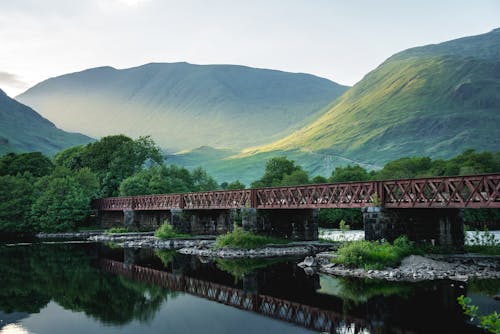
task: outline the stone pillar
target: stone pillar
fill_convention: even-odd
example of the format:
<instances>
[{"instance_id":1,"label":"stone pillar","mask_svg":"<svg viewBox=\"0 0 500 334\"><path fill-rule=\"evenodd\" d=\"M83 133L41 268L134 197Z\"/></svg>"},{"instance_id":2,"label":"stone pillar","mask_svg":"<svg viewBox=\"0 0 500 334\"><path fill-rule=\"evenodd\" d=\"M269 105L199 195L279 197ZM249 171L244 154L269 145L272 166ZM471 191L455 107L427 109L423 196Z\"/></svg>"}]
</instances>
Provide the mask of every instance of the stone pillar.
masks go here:
<instances>
[{"instance_id":1,"label":"stone pillar","mask_svg":"<svg viewBox=\"0 0 500 334\"><path fill-rule=\"evenodd\" d=\"M191 233L190 224L185 221L185 215L183 210L181 209L173 209L169 212L171 212L171 216L170 223L175 230L180 232L181 233Z\"/></svg>"},{"instance_id":2,"label":"stone pillar","mask_svg":"<svg viewBox=\"0 0 500 334\"><path fill-rule=\"evenodd\" d=\"M362 208L366 240L379 240L384 239L391 242L399 236L406 235L409 239L418 243L424 243L443 247L456 250L462 250L464 245L463 217L462 210L458 209L389 209L378 207Z\"/></svg>"},{"instance_id":3,"label":"stone pillar","mask_svg":"<svg viewBox=\"0 0 500 334\"><path fill-rule=\"evenodd\" d=\"M136 230L138 227L138 223L137 225L135 211L133 210L123 210L124 218L124 227L130 230Z\"/></svg>"},{"instance_id":4,"label":"stone pillar","mask_svg":"<svg viewBox=\"0 0 500 334\"><path fill-rule=\"evenodd\" d=\"M257 210L254 208L243 208L239 210L241 210L242 226L244 230L253 232L254 233L258 233L259 231L257 221Z\"/></svg>"}]
</instances>

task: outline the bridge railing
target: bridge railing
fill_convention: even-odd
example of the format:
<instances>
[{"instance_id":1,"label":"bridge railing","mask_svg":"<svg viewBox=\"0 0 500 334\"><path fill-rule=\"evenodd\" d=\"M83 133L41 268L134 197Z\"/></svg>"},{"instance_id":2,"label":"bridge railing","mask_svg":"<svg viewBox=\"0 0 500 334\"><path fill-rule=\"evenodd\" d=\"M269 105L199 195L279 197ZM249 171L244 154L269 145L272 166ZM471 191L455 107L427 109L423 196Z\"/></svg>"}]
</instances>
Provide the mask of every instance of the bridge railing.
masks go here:
<instances>
[{"instance_id":1,"label":"bridge railing","mask_svg":"<svg viewBox=\"0 0 500 334\"><path fill-rule=\"evenodd\" d=\"M383 206L391 208L496 208L500 208L500 174L486 174L484 175L461 176L451 177L438 177L414 179L406 179L382 181L383 191L382 195L384 199Z\"/></svg>"},{"instance_id":2,"label":"bridge railing","mask_svg":"<svg viewBox=\"0 0 500 334\"><path fill-rule=\"evenodd\" d=\"M318 208L360 208L370 206L382 206L390 208L500 208L500 173L492 174L446 177L438 177L410 179L323 184L251 189L197 192L180 194L166 194L125 197L116 197L93 200L92 207L98 210L168 210L177 208L182 209L226 209L250 207L260 209L295 209Z\"/></svg>"},{"instance_id":3,"label":"bridge railing","mask_svg":"<svg viewBox=\"0 0 500 334\"><path fill-rule=\"evenodd\" d=\"M256 200L255 207L262 209L274 209L287 208L291 209L308 208L356 208L360 207L371 206L376 202L376 198L378 182L357 182L355 183L319 184L300 186L295 186L272 188L266 188L256 189Z\"/></svg>"}]
</instances>

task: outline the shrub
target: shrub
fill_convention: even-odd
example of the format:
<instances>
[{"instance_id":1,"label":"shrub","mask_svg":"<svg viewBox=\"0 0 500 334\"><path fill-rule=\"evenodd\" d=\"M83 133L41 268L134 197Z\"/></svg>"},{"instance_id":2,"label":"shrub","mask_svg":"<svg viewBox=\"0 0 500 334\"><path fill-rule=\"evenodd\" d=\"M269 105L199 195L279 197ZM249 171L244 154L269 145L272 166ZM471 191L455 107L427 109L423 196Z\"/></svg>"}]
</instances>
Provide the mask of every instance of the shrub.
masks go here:
<instances>
[{"instance_id":1,"label":"shrub","mask_svg":"<svg viewBox=\"0 0 500 334\"><path fill-rule=\"evenodd\" d=\"M253 233L248 231L244 231L242 227L235 226L233 231L224 235L218 236L216 240L215 247L218 248L228 247L233 248L241 248L246 249L259 248L272 243L284 244L290 242L287 240L274 238L272 237L257 235Z\"/></svg>"},{"instance_id":2,"label":"shrub","mask_svg":"<svg viewBox=\"0 0 500 334\"><path fill-rule=\"evenodd\" d=\"M187 238L192 237L188 234L186 234L178 233L169 223L165 223L159 227L155 232L155 236L162 239L168 239L183 238Z\"/></svg>"},{"instance_id":3,"label":"shrub","mask_svg":"<svg viewBox=\"0 0 500 334\"><path fill-rule=\"evenodd\" d=\"M471 304L471 299L462 295L457 298L457 300L463 311L465 315L469 316L473 321L476 317L479 321L479 327L484 329L491 333L500 334L500 315L495 310L493 313L486 315L478 315L478 310L479 310L477 306Z\"/></svg>"},{"instance_id":4,"label":"shrub","mask_svg":"<svg viewBox=\"0 0 500 334\"><path fill-rule=\"evenodd\" d=\"M123 227L114 227L107 230L106 229L106 234L126 233L130 232L127 228Z\"/></svg>"},{"instance_id":5,"label":"shrub","mask_svg":"<svg viewBox=\"0 0 500 334\"><path fill-rule=\"evenodd\" d=\"M390 267L397 266L401 261L401 259L417 251L413 243L406 236L402 236L397 238L392 245L388 242L368 241L363 240L351 242L340 247L337 252L337 257L332 260L335 262L352 267L359 267L367 269L382 269L386 267Z\"/></svg>"}]
</instances>

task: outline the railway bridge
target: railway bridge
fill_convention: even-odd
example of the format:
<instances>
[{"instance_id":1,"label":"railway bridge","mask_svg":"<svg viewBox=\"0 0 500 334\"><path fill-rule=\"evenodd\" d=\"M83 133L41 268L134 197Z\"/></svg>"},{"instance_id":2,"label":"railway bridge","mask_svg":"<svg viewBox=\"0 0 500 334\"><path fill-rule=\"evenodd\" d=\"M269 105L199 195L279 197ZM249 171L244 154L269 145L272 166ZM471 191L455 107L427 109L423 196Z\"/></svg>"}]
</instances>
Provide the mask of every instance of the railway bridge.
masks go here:
<instances>
[{"instance_id":1,"label":"railway bridge","mask_svg":"<svg viewBox=\"0 0 500 334\"><path fill-rule=\"evenodd\" d=\"M221 234L231 230L235 222L240 222L245 229L258 233L299 240L316 240L318 236L318 215L320 209L333 208L357 208L362 209L366 240L386 239L391 240L402 234L408 235L410 239L455 248L463 247L464 237L462 208L500 208L500 173L476 175L355 182L234 190L103 198L94 200L91 207L98 212L99 221L104 227L120 225L132 228L155 228L165 222L172 224L178 230L194 234Z\"/></svg>"}]
</instances>

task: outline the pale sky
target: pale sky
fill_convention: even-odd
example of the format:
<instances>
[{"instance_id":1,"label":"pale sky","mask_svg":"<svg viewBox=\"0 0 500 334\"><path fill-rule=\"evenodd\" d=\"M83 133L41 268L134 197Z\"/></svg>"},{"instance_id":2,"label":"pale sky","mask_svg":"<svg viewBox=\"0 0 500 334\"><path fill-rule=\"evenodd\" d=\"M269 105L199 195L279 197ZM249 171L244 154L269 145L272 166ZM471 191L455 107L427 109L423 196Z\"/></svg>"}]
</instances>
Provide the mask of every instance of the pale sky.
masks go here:
<instances>
[{"instance_id":1,"label":"pale sky","mask_svg":"<svg viewBox=\"0 0 500 334\"><path fill-rule=\"evenodd\" d=\"M0 86L9 96L15 96L31 86L47 78L88 68L107 65L119 68L133 67L151 62L172 62L185 61L198 64L236 64L295 72L311 73L347 85L352 85L392 54L410 47L440 42L465 36L484 33L500 26L500 0L425 0L413 1L389 0L186 0L0 0Z\"/></svg>"}]
</instances>

